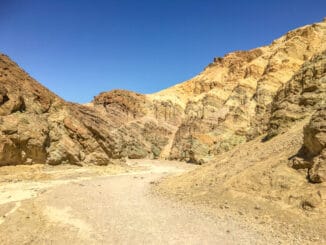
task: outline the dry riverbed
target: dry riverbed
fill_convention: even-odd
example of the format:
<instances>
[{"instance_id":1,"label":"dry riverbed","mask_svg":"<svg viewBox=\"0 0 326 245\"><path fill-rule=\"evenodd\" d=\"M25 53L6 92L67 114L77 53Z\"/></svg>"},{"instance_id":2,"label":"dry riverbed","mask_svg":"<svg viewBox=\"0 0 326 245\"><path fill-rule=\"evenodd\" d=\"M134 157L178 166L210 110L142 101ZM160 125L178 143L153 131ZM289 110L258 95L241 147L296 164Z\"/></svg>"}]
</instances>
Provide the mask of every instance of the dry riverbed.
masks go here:
<instances>
[{"instance_id":1,"label":"dry riverbed","mask_svg":"<svg viewBox=\"0 0 326 245\"><path fill-rule=\"evenodd\" d=\"M40 165L8 167L0 168L0 244L278 244L292 241L280 236L277 231L267 230L265 226L260 226L234 216L225 209L216 213L205 207L194 205L189 202L179 201L157 193L157 184L161 178L170 175L178 175L197 166L182 163L146 160L129 161L125 166L89 167L59 166L53 167Z\"/></svg>"}]
</instances>

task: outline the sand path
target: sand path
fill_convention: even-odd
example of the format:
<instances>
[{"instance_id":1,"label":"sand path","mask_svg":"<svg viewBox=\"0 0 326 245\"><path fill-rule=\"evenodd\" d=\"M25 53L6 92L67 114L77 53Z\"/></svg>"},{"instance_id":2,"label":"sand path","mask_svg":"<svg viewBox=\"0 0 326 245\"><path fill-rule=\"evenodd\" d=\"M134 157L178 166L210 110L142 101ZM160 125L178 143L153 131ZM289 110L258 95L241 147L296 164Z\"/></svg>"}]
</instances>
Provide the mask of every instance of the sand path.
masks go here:
<instances>
[{"instance_id":1,"label":"sand path","mask_svg":"<svg viewBox=\"0 0 326 245\"><path fill-rule=\"evenodd\" d=\"M195 207L157 196L151 192L151 185L162 177L169 174L178 174L190 168L185 165L145 161L140 164L148 170L126 173L113 176L100 177L68 182L43 190L41 194L28 200L22 201L8 209L8 215L0 225L1 244L20 244L24 243L31 244L265 244L264 238L229 219L218 218L202 211ZM7 233L16 234L10 237ZM12 226L19 227L15 230ZM6 238L2 237L5 232Z\"/></svg>"}]
</instances>

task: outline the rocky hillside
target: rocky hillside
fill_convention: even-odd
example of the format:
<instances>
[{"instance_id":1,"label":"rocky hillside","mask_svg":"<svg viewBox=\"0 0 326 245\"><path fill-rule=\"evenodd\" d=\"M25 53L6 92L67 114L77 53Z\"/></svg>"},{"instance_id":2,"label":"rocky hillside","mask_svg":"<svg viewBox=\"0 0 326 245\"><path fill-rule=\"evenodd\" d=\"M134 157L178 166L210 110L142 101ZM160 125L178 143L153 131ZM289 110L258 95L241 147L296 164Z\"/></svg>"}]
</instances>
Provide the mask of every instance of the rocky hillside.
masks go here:
<instances>
[{"instance_id":1,"label":"rocky hillside","mask_svg":"<svg viewBox=\"0 0 326 245\"><path fill-rule=\"evenodd\" d=\"M68 163L80 165L85 164L91 164L104 165L118 161L123 161L125 157L132 158L159 157L164 146L168 144L175 126L179 124L180 119L176 119L181 109L165 102L155 102L148 100L146 96L126 91L118 90L105 93L96 96L93 103L87 106L67 102L51 92L32 78L5 55L0 55L0 166L5 165L45 163L54 165L64 163Z\"/></svg>"},{"instance_id":2,"label":"rocky hillside","mask_svg":"<svg viewBox=\"0 0 326 245\"><path fill-rule=\"evenodd\" d=\"M234 146L252 139L266 132L271 112L273 99L278 89L288 81L300 68L303 63L326 49L326 21L306 26L289 32L269 45L248 51L240 51L228 54L222 58L215 58L213 63L206 67L204 71L192 79L150 96L153 98L178 102L184 109L184 117L176 134L170 156L172 158L195 162L208 161L221 152L228 151Z\"/></svg>"},{"instance_id":3,"label":"rocky hillside","mask_svg":"<svg viewBox=\"0 0 326 245\"><path fill-rule=\"evenodd\" d=\"M266 46L247 51L237 51L215 59L197 76L187 81L157 93L148 95L142 95L130 91L116 90L99 94L88 105L80 105L66 102L45 88L30 77L6 56L0 55L0 165L40 163L106 164L126 158L159 158L176 159L196 163L202 163L214 160L216 156L237 146L267 133L265 141L280 133L286 132L293 122L308 119L322 105L324 86L322 62L324 56L319 56L326 48L326 20L319 23L302 27L290 32ZM311 152L311 159L295 158L305 162L300 165L310 166L318 154L306 146L307 151ZM316 167L309 172L316 173L323 168ZM318 181L322 177L310 177ZM312 128L320 127L311 123ZM304 79L308 85L302 84Z\"/></svg>"},{"instance_id":4,"label":"rocky hillside","mask_svg":"<svg viewBox=\"0 0 326 245\"><path fill-rule=\"evenodd\" d=\"M118 121L122 118L134 138L132 145L132 157L160 157L196 163L202 163L212 160L217 155L267 132L271 124L269 120L272 114L272 103L279 89L299 71L303 63L309 60L315 55L326 49L326 21L296 29L276 40L270 45L247 51L239 51L228 54L221 58L217 58L197 76L187 81L157 93L149 95L141 95L126 91L119 90L102 93L90 104L111 119Z\"/></svg>"},{"instance_id":5,"label":"rocky hillside","mask_svg":"<svg viewBox=\"0 0 326 245\"><path fill-rule=\"evenodd\" d=\"M296 169L308 169L307 176L310 181L316 183L321 182L326 180L326 113L326 50L324 52L314 57L309 61L305 62L299 71L283 86L279 90L276 95L272 104L272 114L269 123L269 130L266 139L273 137L278 134L286 132L288 128L297 122L306 119L311 119L304 129L304 142L302 147L298 152L295 157L291 159L291 166Z\"/></svg>"},{"instance_id":6,"label":"rocky hillside","mask_svg":"<svg viewBox=\"0 0 326 245\"><path fill-rule=\"evenodd\" d=\"M176 195L180 199L232 210L238 215L250 214L255 220L259 219L260 223L271 223L271 221L277 221L282 229L288 225L301 227L304 231L311 230L316 232L313 237L319 232L325 241L326 213L326 77L326 50L305 62L289 81L279 88L271 104L271 115L267 124L267 133L257 137L250 141L239 145L228 151L215 156L213 160L203 166L185 174L164 180L158 187L161 191Z\"/></svg>"},{"instance_id":7,"label":"rocky hillside","mask_svg":"<svg viewBox=\"0 0 326 245\"><path fill-rule=\"evenodd\" d=\"M112 132L114 125L108 118L104 118L93 109L83 106L66 102L45 88L33 79L6 56L0 54L0 165L27 164L38 163L59 164L63 163L80 164L84 163L95 164L105 164L121 158L120 153L116 148L115 138Z\"/></svg>"},{"instance_id":8,"label":"rocky hillside","mask_svg":"<svg viewBox=\"0 0 326 245\"><path fill-rule=\"evenodd\" d=\"M181 116L183 112L182 107L170 101L162 101L152 100L147 96L128 91L120 90L113 90L113 91L102 93L95 97L93 102L87 105L93 108L105 117L113 121L117 125L121 126L114 130L117 134L120 141L119 146L123 155L133 159L136 158L147 158L145 157L157 158L165 156L169 157L169 146L174 138L174 133L181 122Z\"/></svg>"}]
</instances>

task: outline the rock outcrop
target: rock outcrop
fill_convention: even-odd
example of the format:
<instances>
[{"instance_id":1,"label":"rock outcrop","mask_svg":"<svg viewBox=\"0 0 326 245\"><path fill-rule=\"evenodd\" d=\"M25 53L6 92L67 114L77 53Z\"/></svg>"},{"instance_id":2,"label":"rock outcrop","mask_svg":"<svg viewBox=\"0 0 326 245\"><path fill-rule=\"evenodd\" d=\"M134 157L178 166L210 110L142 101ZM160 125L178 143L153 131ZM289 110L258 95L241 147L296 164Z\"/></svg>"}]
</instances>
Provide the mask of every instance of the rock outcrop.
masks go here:
<instances>
[{"instance_id":1,"label":"rock outcrop","mask_svg":"<svg viewBox=\"0 0 326 245\"><path fill-rule=\"evenodd\" d=\"M290 166L296 169L307 169L307 176L310 181L316 183L325 181L325 154L323 150L325 147L325 130L326 122L325 117L326 95L326 50L320 54L315 56L309 61L305 62L300 70L285 85L281 87L277 93L272 104L272 114L269 123L269 128L268 133L265 139L269 139L281 133L284 133L299 121L310 120L304 129L304 140L303 145L299 152L295 156L290 159Z\"/></svg>"},{"instance_id":2,"label":"rock outcrop","mask_svg":"<svg viewBox=\"0 0 326 245\"><path fill-rule=\"evenodd\" d=\"M87 163L92 164L107 164L117 159L121 158L120 151L116 147L115 140L111 131L113 127L107 118L103 118L98 112L91 108L66 102L45 88L33 79L6 56L1 54L0 59L0 116L0 165L27 164L39 163L58 164L64 163L79 164Z\"/></svg>"},{"instance_id":3,"label":"rock outcrop","mask_svg":"<svg viewBox=\"0 0 326 245\"><path fill-rule=\"evenodd\" d=\"M311 165L309 163L308 176L310 181L315 183L326 182L326 106L324 105L315 112L311 119L309 123L304 129L304 146L307 151L307 155L310 159Z\"/></svg>"},{"instance_id":4,"label":"rock outcrop","mask_svg":"<svg viewBox=\"0 0 326 245\"><path fill-rule=\"evenodd\" d=\"M272 104L272 114L269 123L268 137L272 137L284 131L296 121L301 120L310 116L326 102L326 50L324 52L315 56L309 61L305 62L299 71L284 85L280 88L276 95Z\"/></svg>"},{"instance_id":5,"label":"rock outcrop","mask_svg":"<svg viewBox=\"0 0 326 245\"><path fill-rule=\"evenodd\" d=\"M30 77L6 56L0 55L0 165L41 163L56 164L64 163L81 164L106 164L128 158L164 158L181 160L200 164L213 160L218 155L266 133L265 141L285 131L296 121L307 120L320 107L325 98L324 74L325 70L324 55L319 56L326 48L326 21L306 26L289 32L269 45L247 51L237 51L215 59L197 76L185 82L154 94L145 95L123 90L116 90L100 93L90 104L82 105L67 102L51 92ZM323 181L322 164L308 164L306 159L303 165L307 165L313 181Z\"/></svg>"},{"instance_id":6,"label":"rock outcrop","mask_svg":"<svg viewBox=\"0 0 326 245\"><path fill-rule=\"evenodd\" d=\"M197 169L184 174L163 180L159 188L168 193L173 193L181 198L206 204L210 203L221 208L235 208L243 213L252 212L255 217L274 216L278 221L281 216L286 219L290 217L295 219L304 217L303 222L311 222L313 228L318 223L324 231L326 212L326 97L326 51L323 51L302 64L301 68L294 74L290 80L280 87L273 99L270 112L271 114L266 123L267 129L266 133L259 136L254 139L234 147L229 151L216 155L212 161Z\"/></svg>"},{"instance_id":7,"label":"rock outcrop","mask_svg":"<svg viewBox=\"0 0 326 245\"><path fill-rule=\"evenodd\" d=\"M89 105L99 112L100 114L114 122L116 126L115 135L118 140L120 149L122 155L129 158L136 159L149 157L154 158L158 158L169 152L168 148L176 127L180 123L183 112L181 107L169 101L156 101L145 95L138 94L130 91L120 90L113 90L113 91L102 93L94 98L94 101Z\"/></svg>"},{"instance_id":8,"label":"rock outcrop","mask_svg":"<svg viewBox=\"0 0 326 245\"><path fill-rule=\"evenodd\" d=\"M218 154L229 150L239 144L251 140L267 131L269 126L273 100L279 88L285 84L301 67L303 63L326 49L326 21L319 23L299 28L274 41L271 45L262 47L248 51L240 51L231 53L222 58L215 58L213 63L206 67L202 73L190 80L150 96L163 100L167 99L177 101L184 109L184 117L175 136L170 156L173 159L179 159L198 163L211 160ZM312 103L308 97L306 103Z\"/></svg>"}]
</instances>

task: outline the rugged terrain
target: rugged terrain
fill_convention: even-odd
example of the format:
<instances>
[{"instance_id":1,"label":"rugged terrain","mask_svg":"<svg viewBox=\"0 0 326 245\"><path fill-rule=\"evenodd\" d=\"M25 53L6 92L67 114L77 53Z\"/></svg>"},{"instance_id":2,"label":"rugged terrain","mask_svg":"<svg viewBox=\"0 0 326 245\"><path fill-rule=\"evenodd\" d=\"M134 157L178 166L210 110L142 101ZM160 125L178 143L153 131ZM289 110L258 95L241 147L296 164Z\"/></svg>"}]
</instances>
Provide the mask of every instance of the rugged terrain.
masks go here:
<instances>
[{"instance_id":1,"label":"rugged terrain","mask_svg":"<svg viewBox=\"0 0 326 245\"><path fill-rule=\"evenodd\" d=\"M169 98L173 101L177 101L184 106L184 117L175 137L170 154L171 158L200 163L211 159L219 153L230 150L234 146L252 139L266 132L268 128L272 107L272 102L279 88L290 80L307 60L325 50L326 21L312 25L303 27L290 32L275 41L270 45L247 51L240 51L228 54L222 58L215 58L213 63L206 67L202 73L190 80L158 93L151 97L165 99Z\"/></svg>"},{"instance_id":2,"label":"rugged terrain","mask_svg":"<svg viewBox=\"0 0 326 245\"><path fill-rule=\"evenodd\" d=\"M271 104L271 115L267 123L266 133L248 142L240 144L229 151L218 155L209 163L195 170L177 177L166 178L158 187L161 192L178 197L183 200L215 207L219 209L229 209L236 213L258 219L279 220L281 230L285 226L298 226L308 234L310 230L314 230L317 244L325 244L326 212L326 159L325 155L326 129L326 52L324 51L305 62L289 81L279 88Z\"/></svg>"},{"instance_id":3,"label":"rugged terrain","mask_svg":"<svg viewBox=\"0 0 326 245\"><path fill-rule=\"evenodd\" d=\"M89 105L118 122L122 117L127 124L127 133L131 131L133 156L138 158L145 157L163 158L179 160L195 163L202 163L210 161L218 154L229 150L237 145L251 140L267 132L271 124L270 119L273 108L273 101L279 89L285 84L301 69L303 64L326 49L326 21L319 23L302 27L288 33L275 41L270 45L247 51L239 51L228 54L221 58L215 58L213 63L207 66L202 73L191 79L175 86L151 95L142 95L127 91L116 90L99 94ZM286 128L287 123L285 119L282 127ZM311 91L313 95L318 92Z\"/></svg>"},{"instance_id":4,"label":"rugged terrain","mask_svg":"<svg viewBox=\"0 0 326 245\"><path fill-rule=\"evenodd\" d=\"M6 56L0 55L0 95L1 134L0 155L0 165L40 163L57 164L66 162L74 164L94 164L103 165L128 158L162 158L179 160L196 163L203 163L212 160L219 154L268 132L270 138L274 132L271 127L286 128L294 118L290 116L291 110L297 110L294 105L287 110L288 103L280 101L291 90L291 86L300 86L299 74L304 72L305 64L315 56L322 53L326 48L326 21L306 26L289 32L269 45L247 51L237 51L226 55L222 58L217 58L197 76L187 81L157 93L149 95L138 94L130 91L116 90L99 94L88 105L80 105L66 102L35 81ZM320 101L312 102L310 97L319 96L321 101L323 89L314 91L314 85L306 85L309 87L303 91L307 97L302 97L298 107L305 111L305 115L297 115L295 120L301 119L314 110L318 109ZM284 91L278 91L284 84L288 84ZM277 116L285 110L282 121ZM323 70L318 70L318 76L323 76ZM309 74L300 74L308 79ZM321 80L319 88L325 83Z\"/></svg>"},{"instance_id":5,"label":"rugged terrain","mask_svg":"<svg viewBox=\"0 0 326 245\"><path fill-rule=\"evenodd\" d=\"M6 56L1 54L0 59L0 65L1 69L0 74L0 112L1 116L0 121L0 165L47 163L54 165L68 162L74 164L79 164L82 162L96 164L105 164L118 156L114 151L114 146L111 133L109 133L109 123L98 115L94 110L75 104L68 103L63 100L45 88L30 77Z\"/></svg>"},{"instance_id":6,"label":"rugged terrain","mask_svg":"<svg viewBox=\"0 0 326 245\"><path fill-rule=\"evenodd\" d=\"M45 164L50 165L71 164L83 166L104 165L116 166L130 159L163 159L184 161L204 165L180 175L168 177L159 183L151 177L155 188L160 193L182 201L192 202L218 210L249 217L263 224L276 222L279 226L274 230L282 230L287 225L290 233L316 243L325 243L326 211L326 18L322 22L305 26L289 32L269 45L247 51L237 51L215 59L196 77L172 87L154 94L145 95L123 90L116 90L100 93L90 103L83 105L67 102L45 88L32 78L5 55L0 55L0 166L26 164ZM107 201L111 205L121 205ZM121 198L123 205L127 201ZM134 191L142 192L141 188ZM214 225L208 222L207 226Z\"/></svg>"}]
</instances>

